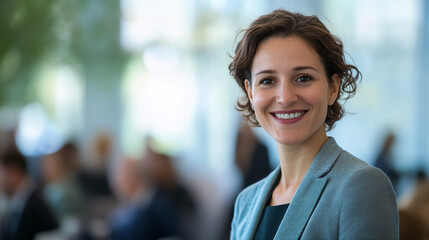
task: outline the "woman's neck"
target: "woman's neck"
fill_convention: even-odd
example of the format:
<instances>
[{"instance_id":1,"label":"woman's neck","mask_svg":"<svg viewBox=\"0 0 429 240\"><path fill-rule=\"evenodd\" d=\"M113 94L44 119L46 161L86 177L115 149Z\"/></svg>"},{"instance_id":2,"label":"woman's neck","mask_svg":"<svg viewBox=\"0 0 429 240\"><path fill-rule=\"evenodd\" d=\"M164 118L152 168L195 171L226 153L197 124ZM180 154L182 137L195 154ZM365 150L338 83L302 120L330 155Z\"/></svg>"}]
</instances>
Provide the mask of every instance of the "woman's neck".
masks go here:
<instances>
[{"instance_id":1,"label":"woman's neck","mask_svg":"<svg viewBox=\"0 0 429 240\"><path fill-rule=\"evenodd\" d=\"M313 161L313 160L319 151L324 142L328 139L324 128L323 127L319 130L312 136L305 141L301 143L293 145L287 145L277 144L279 155L282 173L281 179L279 185L283 188L287 189L288 186L300 183L305 176Z\"/></svg>"},{"instance_id":2,"label":"woman's neck","mask_svg":"<svg viewBox=\"0 0 429 240\"><path fill-rule=\"evenodd\" d=\"M292 201L294 195L306 174L319 150L323 144L328 138L323 127L312 136L304 142L293 145L287 145L277 144L280 159L281 169L281 177L280 181L274 190L269 203L270 206L278 205L288 203Z\"/></svg>"}]
</instances>

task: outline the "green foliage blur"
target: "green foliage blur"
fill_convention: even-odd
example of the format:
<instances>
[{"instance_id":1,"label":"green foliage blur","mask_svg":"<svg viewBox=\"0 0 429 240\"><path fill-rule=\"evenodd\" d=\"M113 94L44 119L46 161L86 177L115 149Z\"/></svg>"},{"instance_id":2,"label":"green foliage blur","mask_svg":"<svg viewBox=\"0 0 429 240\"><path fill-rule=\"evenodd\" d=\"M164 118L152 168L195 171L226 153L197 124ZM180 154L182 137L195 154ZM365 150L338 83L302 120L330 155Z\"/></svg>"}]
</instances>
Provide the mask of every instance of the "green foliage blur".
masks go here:
<instances>
[{"instance_id":1,"label":"green foliage blur","mask_svg":"<svg viewBox=\"0 0 429 240\"><path fill-rule=\"evenodd\" d=\"M1 0L0 5L0 105L12 105L19 106L35 100L34 88L33 84L38 71L42 66L60 64L72 65L82 70L82 76L91 71L93 63L119 66L116 70L121 71L127 56L119 44L120 28L120 0L95 0L91 1L75 0ZM85 81L98 81L93 73L90 77L85 77Z\"/></svg>"}]
</instances>

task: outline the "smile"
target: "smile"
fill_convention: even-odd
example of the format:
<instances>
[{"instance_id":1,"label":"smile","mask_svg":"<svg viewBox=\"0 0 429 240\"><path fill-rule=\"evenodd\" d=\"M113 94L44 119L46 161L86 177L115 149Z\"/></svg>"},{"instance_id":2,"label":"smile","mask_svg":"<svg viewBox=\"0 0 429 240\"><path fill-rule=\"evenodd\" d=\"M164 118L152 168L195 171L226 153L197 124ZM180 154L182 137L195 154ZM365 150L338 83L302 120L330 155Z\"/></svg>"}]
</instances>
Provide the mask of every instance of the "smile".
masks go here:
<instances>
[{"instance_id":1,"label":"smile","mask_svg":"<svg viewBox=\"0 0 429 240\"><path fill-rule=\"evenodd\" d=\"M299 111L301 112L289 113L276 113L274 114L277 118L287 120L298 118L304 114L305 114L305 111Z\"/></svg>"}]
</instances>

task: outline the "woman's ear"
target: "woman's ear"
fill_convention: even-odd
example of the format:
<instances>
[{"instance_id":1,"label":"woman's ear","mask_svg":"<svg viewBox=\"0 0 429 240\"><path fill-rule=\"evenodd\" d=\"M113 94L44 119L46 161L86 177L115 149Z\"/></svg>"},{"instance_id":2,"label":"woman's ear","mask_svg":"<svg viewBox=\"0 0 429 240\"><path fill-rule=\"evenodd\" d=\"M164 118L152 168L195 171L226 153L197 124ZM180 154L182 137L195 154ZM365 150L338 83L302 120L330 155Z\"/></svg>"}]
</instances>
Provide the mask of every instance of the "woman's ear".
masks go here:
<instances>
[{"instance_id":1,"label":"woman's ear","mask_svg":"<svg viewBox=\"0 0 429 240\"><path fill-rule=\"evenodd\" d=\"M251 84L249 80L247 79L245 79L244 84L245 84L245 88L249 99L252 105L253 105L253 98Z\"/></svg>"},{"instance_id":2,"label":"woman's ear","mask_svg":"<svg viewBox=\"0 0 429 240\"><path fill-rule=\"evenodd\" d=\"M331 77L330 87L329 102L328 102L330 106L334 104L337 99L339 94L340 82L340 78L338 74L333 74Z\"/></svg>"}]
</instances>

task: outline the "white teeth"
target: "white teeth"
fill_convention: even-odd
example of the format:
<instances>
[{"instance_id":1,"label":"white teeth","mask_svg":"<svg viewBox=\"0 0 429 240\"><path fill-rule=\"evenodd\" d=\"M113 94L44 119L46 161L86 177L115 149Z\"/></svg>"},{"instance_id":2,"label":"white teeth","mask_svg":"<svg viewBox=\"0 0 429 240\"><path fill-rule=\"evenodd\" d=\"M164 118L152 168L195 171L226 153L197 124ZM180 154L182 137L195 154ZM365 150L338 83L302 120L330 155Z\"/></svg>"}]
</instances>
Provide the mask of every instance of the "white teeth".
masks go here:
<instances>
[{"instance_id":1,"label":"white teeth","mask_svg":"<svg viewBox=\"0 0 429 240\"><path fill-rule=\"evenodd\" d=\"M274 115L278 118L283 119L287 119L285 120L296 118L302 115L304 113L302 112L298 112L294 113L289 113L291 114L285 113L277 113Z\"/></svg>"}]
</instances>

